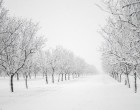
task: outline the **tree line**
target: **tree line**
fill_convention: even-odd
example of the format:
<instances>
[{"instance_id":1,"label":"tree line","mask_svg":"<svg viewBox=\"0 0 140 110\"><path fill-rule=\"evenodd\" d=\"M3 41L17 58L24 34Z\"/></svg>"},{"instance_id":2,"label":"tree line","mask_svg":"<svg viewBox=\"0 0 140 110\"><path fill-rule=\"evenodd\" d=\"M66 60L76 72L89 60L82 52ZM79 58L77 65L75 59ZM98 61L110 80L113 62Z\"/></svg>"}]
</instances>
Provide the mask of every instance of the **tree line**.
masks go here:
<instances>
[{"instance_id":1,"label":"tree line","mask_svg":"<svg viewBox=\"0 0 140 110\"><path fill-rule=\"evenodd\" d=\"M129 89L131 87L130 82L131 79L130 76L133 76L134 82L134 86L135 94L137 91L137 80L140 79L140 0L106 0L108 1L104 1L104 6L102 9L110 15L108 18L106 23L104 27L101 27L101 29L100 33L103 37L105 40L101 49L102 55L102 62L104 70L108 73L114 78L120 82L122 81L122 76L125 76L125 85L128 85Z\"/></svg>"},{"instance_id":2,"label":"tree line","mask_svg":"<svg viewBox=\"0 0 140 110\"><path fill-rule=\"evenodd\" d=\"M14 92L14 88L13 79L16 75L17 80L19 80L22 76L25 80L25 84L27 89L28 87L28 79L30 79L33 75L36 79L36 76L41 75L45 78L45 81L48 85L48 77L51 77L52 83L56 82L55 77L58 77L58 81L69 80L71 76L74 78L84 74L89 74L94 72L94 66L90 65L87 64L83 59L76 56L70 51L67 50L61 47L57 47L54 49L47 49L46 50L45 45L47 42L46 37L39 34L39 28L40 30L39 24L27 19L9 16L8 13L9 13L7 9L5 9L3 5L3 1L1 0L0 3L0 75L1 77L5 76L10 78L10 88L11 92Z\"/></svg>"}]
</instances>

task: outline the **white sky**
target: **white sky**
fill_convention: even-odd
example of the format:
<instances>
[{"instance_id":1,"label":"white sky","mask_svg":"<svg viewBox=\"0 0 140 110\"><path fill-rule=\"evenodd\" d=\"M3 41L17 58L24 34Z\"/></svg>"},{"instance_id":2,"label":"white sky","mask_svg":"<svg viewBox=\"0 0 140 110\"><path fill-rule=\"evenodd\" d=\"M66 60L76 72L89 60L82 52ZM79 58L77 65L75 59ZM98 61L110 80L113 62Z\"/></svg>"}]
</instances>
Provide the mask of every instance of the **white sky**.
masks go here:
<instances>
[{"instance_id":1,"label":"white sky","mask_svg":"<svg viewBox=\"0 0 140 110\"><path fill-rule=\"evenodd\" d=\"M90 64L94 64L97 68L101 68L100 63L100 56L99 47L101 44L102 38L97 31L99 30L99 25L103 25L105 21L106 13L100 10L95 4L96 2L97 4L97 0L4 0L4 4L7 9L9 9L9 13L12 15L20 17L24 17L30 19L32 19L40 23L42 33L48 38L48 42L47 42L49 47L54 47L57 45L62 45L63 47L72 51L77 55L83 58Z\"/></svg>"}]
</instances>

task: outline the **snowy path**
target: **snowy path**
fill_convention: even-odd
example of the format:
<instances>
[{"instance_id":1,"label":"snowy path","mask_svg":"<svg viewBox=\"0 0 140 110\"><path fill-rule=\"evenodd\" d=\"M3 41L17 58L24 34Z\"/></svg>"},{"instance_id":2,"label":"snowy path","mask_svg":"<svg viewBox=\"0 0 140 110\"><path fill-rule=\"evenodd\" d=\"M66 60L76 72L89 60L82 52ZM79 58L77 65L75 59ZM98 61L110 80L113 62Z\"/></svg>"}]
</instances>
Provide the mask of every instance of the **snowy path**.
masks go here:
<instances>
[{"instance_id":1,"label":"snowy path","mask_svg":"<svg viewBox=\"0 0 140 110\"><path fill-rule=\"evenodd\" d=\"M134 94L132 90L117 82L111 78L105 75L94 75L96 76L85 77L69 81L67 81L64 83L62 83L51 85L45 88L39 88L34 90L32 89L22 93L23 94L15 93L9 97L4 96L3 98L1 94L0 97L0 110L140 110L140 94Z\"/></svg>"}]
</instances>

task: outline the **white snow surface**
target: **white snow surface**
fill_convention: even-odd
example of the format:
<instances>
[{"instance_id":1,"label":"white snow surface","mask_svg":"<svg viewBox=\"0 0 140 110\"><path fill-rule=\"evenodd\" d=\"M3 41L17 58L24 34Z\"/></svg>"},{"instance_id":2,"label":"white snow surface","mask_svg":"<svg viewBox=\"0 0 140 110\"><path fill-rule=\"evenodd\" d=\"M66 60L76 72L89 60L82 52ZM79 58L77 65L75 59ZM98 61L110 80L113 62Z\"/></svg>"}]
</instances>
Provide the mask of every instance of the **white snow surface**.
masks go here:
<instances>
[{"instance_id":1,"label":"white snow surface","mask_svg":"<svg viewBox=\"0 0 140 110\"><path fill-rule=\"evenodd\" d=\"M14 82L15 86L15 92L13 93L12 94L9 90L8 83L8 79L0 79L0 110L140 110L140 89L136 95L131 87L131 90L122 83L119 83L110 77L106 75L92 75L94 76L90 76L82 77L72 80L59 83L51 84L46 85L44 79L40 79L29 81L29 88L27 91L25 88L24 82L23 80L17 81Z\"/></svg>"}]
</instances>

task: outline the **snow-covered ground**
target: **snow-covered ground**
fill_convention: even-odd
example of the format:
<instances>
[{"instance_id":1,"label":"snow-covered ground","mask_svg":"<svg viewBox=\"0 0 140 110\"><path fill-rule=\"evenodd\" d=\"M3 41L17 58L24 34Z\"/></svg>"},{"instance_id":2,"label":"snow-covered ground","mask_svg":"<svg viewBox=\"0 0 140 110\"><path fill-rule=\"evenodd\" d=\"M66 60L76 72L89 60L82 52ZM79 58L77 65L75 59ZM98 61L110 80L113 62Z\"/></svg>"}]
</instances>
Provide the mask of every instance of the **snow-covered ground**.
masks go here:
<instances>
[{"instance_id":1,"label":"snow-covered ground","mask_svg":"<svg viewBox=\"0 0 140 110\"><path fill-rule=\"evenodd\" d=\"M15 84L15 92L10 94L9 89L7 82L8 79L0 79L0 110L140 110L140 90L136 95L131 87L131 89L128 89L123 83L119 83L110 77L106 75L95 75L93 76L83 77L72 80L59 83L52 84L46 85L44 80L40 79L30 81L29 84L29 88L27 91L25 88L24 81L22 80L17 82L16 80Z\"/></svg>"}]
</instances>

